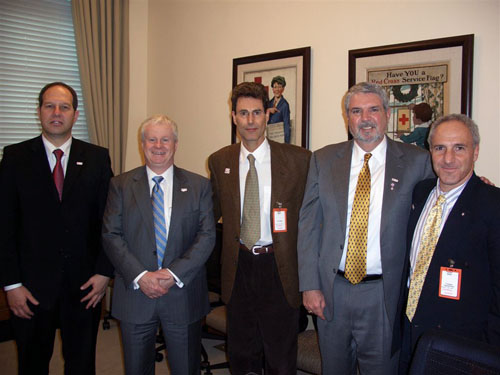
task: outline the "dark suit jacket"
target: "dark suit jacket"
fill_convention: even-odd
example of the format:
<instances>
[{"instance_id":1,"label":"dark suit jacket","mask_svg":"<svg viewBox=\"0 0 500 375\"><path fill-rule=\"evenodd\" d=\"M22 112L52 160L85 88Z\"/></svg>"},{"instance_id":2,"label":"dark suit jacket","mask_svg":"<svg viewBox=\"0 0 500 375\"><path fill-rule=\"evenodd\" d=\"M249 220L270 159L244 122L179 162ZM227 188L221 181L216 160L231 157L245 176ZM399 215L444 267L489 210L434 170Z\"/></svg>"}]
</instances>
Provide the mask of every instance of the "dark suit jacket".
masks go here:
<instances>
[{"instance_id":1,"label":"dark suit jacket","mask_svg":"<svg viewBox=\"0 0 500 375\"><path fill-rule=\"evenodd\" d=\"M345 242L347 217L349 181L351 164L353 141L338 144L330 145L313 153L304 199L300 215L298 249L299 263L300 291L321 290L325 298L326 307L324 313L327 320L333 320L333 289ZM406 248L406 227L409 215L412 191L416 183L433 175L428 152L417 147L388 139L387 144L380 238L380 245L384 290L385 305L389 320L393 324L395 318Z\"/></svg>"},{"instance_id":2,"label":"dark suit jacket","mask_svg":"<svg viewBox=\"0 0 500 375\"><path fill-rule=\"evenodd\" d=\"M311 152L296 146L269 141L271 153L271 177L272 181L271 204L271 210L279 207L278 202L282 204L282 208L287 208L287 232L272 233L276 261L281 282L288 302L292 307L297 308L301 303L298 285L297 262L297 226L299 212L303 196L309 161ZM241 215L239 177L239 164L240 144L238 143L223 148L210 156L208 162L213 190L214 211L216 220L223 217L223 240L221 261L222 265L221 282L223 302L228 303L232 293L238 261L240 234L240 221Z\"/></svg>"},{"instance_id":3,"label":"dark suit jacket","mask_svg":"<svg viewBox=\"0 0 500 375\"><path fill-rule=\"evenodd\" d=\"M484 341L500 346L500 189L485 184L474 174L462 192L449 215L443 228L434 252L425 280L415 315L411 324L412 349L420 336L430 328L440 328L462 336ZM460 301L438 297L440 267L450 267L450 260L454 261L454 267L462 270ZM411 245L414 230L429 194L436 185L436 179L431 179L422 182L415 187L410 219L408 227L408 250ZM409 250L408 252L401 296L399 303L400 317L404 319L408 292L407 283L409 275Z\"/></svg>"},{"instance_id":4,"label":"dark suit jacket","mask_svg":"<svg viewBox=\"0 0 500 375\"><path fill-rule=\"evenodd\" d=\"M1 285L5 286L21 282L45 308L51 306L58 297L63 283L69 282L71 290L76 290L95 273L112 276L112 266L101 249L100 232L109 181L112 174L109 155L106 149L77 140L73 138L64 182L62 200L60 202L52 176L41 136L18 144L5 147L3 158L0 164L0 236L1 240L0 251Z\"/></svg>"},{"instance_id":5,"label":"dark suit jacket","mask_svg":"<svg viewBox=\"0 0 500 375\"><path fill-rule=\"evenodd\" d=\"M156 299L150 299L139 289L133 289L133 281L143 270L154 271L158 269L151 197L145 165L112 178L103 223L103 242L105 250L116 269L116 276L113 293L112 315L118 319L133 323L143 323L151 319L157 308L164 312L172 323L187 324L197 321L209 311L208 292L204 265L214 247L215 241L215 227L212 208L211 189L208 179L174 166L171 220L169 227L163 267L168 268L184 283L183 289L174 284L166 295Z\"/></svg>"}]
</instances>

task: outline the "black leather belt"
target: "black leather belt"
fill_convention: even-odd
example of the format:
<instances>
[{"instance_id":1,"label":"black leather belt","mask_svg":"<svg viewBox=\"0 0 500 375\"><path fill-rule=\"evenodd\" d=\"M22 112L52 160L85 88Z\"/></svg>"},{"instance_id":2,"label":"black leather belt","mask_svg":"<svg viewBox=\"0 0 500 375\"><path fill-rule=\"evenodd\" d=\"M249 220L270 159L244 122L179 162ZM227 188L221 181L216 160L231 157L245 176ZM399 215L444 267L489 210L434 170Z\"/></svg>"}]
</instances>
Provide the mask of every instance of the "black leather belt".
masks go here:
<instances>
[{"instance_id":1,"label":"black leather belt","mask_svg":"<svg viewBox=\"0 0 500 375\"><path fill-rule=\"evenodd\" d=\"M375 274L373 275L366 275L361 281L361 282L372 281L382 279L382 274ZM336 274L342 277L345 278L345 272L340 270Z\"/></svg>"},{"instance_id":2,"label":"black leather belt","mask_svg":"<svg viewBox=\"0 0 500 375\"><path fill-rule=\"evenodd\" d=\"M255 255L266 254L275 252L274 251L273 244L266 245L264 246L256 245L254 246L250 249L244 245L245 244L240 243L240 249L253 253Z\"/></svg>"}]
</instances>

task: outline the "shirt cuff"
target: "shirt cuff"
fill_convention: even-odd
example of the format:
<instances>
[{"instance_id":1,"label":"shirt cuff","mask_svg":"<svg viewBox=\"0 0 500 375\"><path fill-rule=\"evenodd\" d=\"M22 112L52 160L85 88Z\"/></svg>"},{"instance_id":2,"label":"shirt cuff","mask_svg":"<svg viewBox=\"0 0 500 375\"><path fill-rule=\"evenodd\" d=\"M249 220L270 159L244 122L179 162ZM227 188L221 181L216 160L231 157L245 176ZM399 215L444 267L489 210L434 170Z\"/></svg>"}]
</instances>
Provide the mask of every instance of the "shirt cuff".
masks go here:
<instances>
[{"instance_id":1,"label":"shirt cuff","mask_svg":"<svg viewBox=\"0 0 500 375\"><path fill-rule=\"evenodd\" d=\"M22 286L22 283L15 283L17 284L13 284L6 286L4 286L4 291L8 291L18 288Z\"/></svg>"},{"instance_id":2,"label":"shirt cuff","mask_svg":"<svg viewBox=\"0 0 500 375\"><path fill-rule=\"evenodd\" d=\"M180 288L181 288L185 285L183 283L171 270L167 268L167 270L171 273L174 278L175 282L176 280L176 285Z\"/></svg>"},{"instance_id":3,"label":"shirt cuff","mask_svg":"<svg viewBox=\"0 0 500 375\"><path fill-rule=\"evenodd\" d=\"M146 269L145 271L141 272L133 281L133 289L135 290L140 289L140 287L138 283L140 279L141 279L144 274L148 272Z\"/></svg>"}]
</instances>

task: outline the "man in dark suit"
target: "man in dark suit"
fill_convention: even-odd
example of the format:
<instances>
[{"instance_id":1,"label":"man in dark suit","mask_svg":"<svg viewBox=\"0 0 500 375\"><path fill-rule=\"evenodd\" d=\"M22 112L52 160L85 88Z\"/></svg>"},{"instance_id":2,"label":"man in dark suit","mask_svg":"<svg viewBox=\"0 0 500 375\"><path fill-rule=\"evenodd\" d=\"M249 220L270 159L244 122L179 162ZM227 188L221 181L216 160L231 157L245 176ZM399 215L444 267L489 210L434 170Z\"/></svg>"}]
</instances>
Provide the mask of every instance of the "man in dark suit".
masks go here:
<instances>
[{"instance_id":1,"label":"man in dark suit","mask_svg":"<svg viewBox=\"0 0 500 375\"><path fill-rule=\"evenodd\" d=\"M474 173L474 165L479 153L479 133L477 125L467 116L454 114L439 118L431 127L429 141L433 165L438 178L423 181L416 186L413 194L410 219L408 227L409 250L403 281L400 308L403 330L403 348L401 352L402 373L406 373L411 355L420 336L429 329L435 328L473 339L500 346L500 190L481 181ZM435 225L431 223L435 216Z\"/></svg>"},{"instance_id":2,"label":"man in dark suit","mask_svg":"<svg viewBox=\"0 0 500 375\"><path fill-rule=\"evenodd\" d=\"M155 361L155 336L160 323L164 334L171 373L175 375L199 374L201 339L201 318L209 312L208 292L204 265L215 245L215 229L211 196L212 192L208 179L174 166L174 157L178 144L177 125L165 115L156 115L142 122L140 131L143 151L146 164L112 179L103 222L103 241L105 250L116 269L116 275L113 292L112 315L121 321L122 338L126 373L131 375L140 374L153 374Z\"/></svg>"},{"instance_id":3,"label":"man in dark suit","mask_svg":"<svg viewBox=\"0 0 500 375\"><path fill-rule=\"evenodd\" d=\"M375 84L361 83L351 87L345 98L345 109L352 140L323 148L313 153L299 223L298 248L300 288L303 293L304 306L318 316L319 340L324 374L354 374L358 365L362 374L390 375L397 371L397 356L391 356L392 327L394 322L405 255L406 233L404 229L408 221L411 193L416 183L433 175L428 153L419 148L390 140L384 135L390 116L387 96L383 88Z\"/></svg>"},{"instance_id":4,"label":"man in dark suit","mask_svg":"<svg viewBox=\"0 0 500 375\"><path fill-rule=\"evenodd\" d=\"M268 102L266 90L261 84L244 82L235 87L232 93L232 117L242 143L225 147L210 156L208 161L214 193L214 209L216 219L223 218L222 275L222 299L227 305L229 362L233 374L262 373L263 356L267 374L294 374L296 370L297 340L300 299L298 284L296 247L298 214L303 196L310 152L299 147L270 141L265 136L267 119L266 112Z\"/></svg>"},{"instance_id":5,"label":"man in dark suit","mask_svg":"<svg viewBox=\"0 0 500 375\"><path fill-rule=\"evenodd\" d=\"M95 374L95 346L101 310L100 303L112 272L112 267L101 249L100 235L102 219L111 171L109 154L106 149L83 142L71 137L71 130L78 117L76 92L69 86L59 81L44 86L39 95L38 115L42 128L41 136L21 143L5 147L0 167L0 205L2 212L0 220L0 254L1 282L6 292L9 306L13 313L12 322L18 349L19 374L47 374L52 354L56 327L61 329L62 349L65 362L65 374Z\"/></svg>"}]
</instances>

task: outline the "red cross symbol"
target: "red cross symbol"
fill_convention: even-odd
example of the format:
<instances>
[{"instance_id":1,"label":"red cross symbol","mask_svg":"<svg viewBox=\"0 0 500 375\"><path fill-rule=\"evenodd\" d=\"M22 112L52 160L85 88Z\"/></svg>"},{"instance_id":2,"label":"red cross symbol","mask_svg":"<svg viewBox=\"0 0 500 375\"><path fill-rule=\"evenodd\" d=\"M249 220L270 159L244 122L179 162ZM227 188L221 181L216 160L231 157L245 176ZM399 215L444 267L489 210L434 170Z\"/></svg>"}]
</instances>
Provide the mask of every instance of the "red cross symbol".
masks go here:
<instances>
[{"instance_id":1,"label":"red cross symbol","mask_svg":"<svg viewBox=\"0 0 500 375\"><path fill-rule=\"evenodd\" d=\"M404 126L405 126L405 124L408 120L409 122L409 118L405 116L407 115L403 113L401 117L398 118L400 119L398 119L400 123Z\"/></svg>"}]
</instances>

